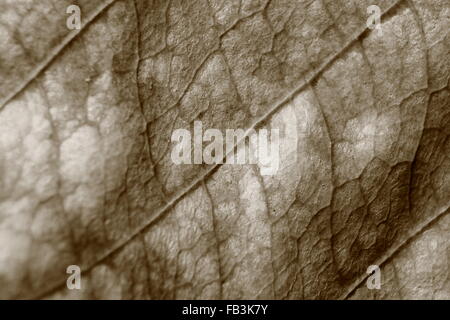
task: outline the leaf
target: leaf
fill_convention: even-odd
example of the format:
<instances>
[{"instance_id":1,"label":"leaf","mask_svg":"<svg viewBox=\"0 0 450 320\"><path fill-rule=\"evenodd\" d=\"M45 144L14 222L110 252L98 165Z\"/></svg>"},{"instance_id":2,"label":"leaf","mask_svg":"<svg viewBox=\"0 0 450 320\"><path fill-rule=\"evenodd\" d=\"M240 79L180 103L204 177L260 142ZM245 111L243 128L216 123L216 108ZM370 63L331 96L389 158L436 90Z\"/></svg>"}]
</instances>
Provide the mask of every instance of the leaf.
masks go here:
<instances>
[{"instance_id":1,"label":"leaf","mask_svg":"<svg viewBox=\"0 0 450 320\"><path fill-rule=\"evenodd\" d=\"M448 299L449 286L448 277L449 254L448 256L449 240L448 234L449 228L449 216L448 211L438 220L431 223L402 247L398 254L393 255L392 259L388 259L383 267L385 278L382 280L383 284L380 291L368 291L365 285L361 285L348 297L355 299Z\"/></svg>"},{"instance_id":2,"label":"leaf","mask_svg":"<svg viewBox=\"0 0 450 320\"><path fill-rule=\"evenodd\" d=\"M0 298L104 298L163 299L186 298L269 299L370 298L373 293L363 292L367 266L379 263L387 286L376 297L424 297L447 298L450 291L445 260L431 253L436 268L423 275L425 246L431 241L442 252L449 252L446 230L450 199L449 156L449 6L445 0L377 1L336 0L310 1L78 1L83 13L82 31L68 31L65 26L67 1L41 1L1 3L3 43L0 50L0 78L9 80L0 84L0 243L5 244L0 255ZM280 129L280 168L274 176L261 176L256 165L174 165L170 157L172 132L180 127L189 129L199 119L205 128L230 129ZM381 6L383 36L366 28L368 5ZM82 291L70 291L66 287L68 265L82 266ZM411 281L428 284L417 291ZM390 290L399 283L403 286L399 291ZM408 265L419 260L416 268Z\"/></svg>"}]
</instances>

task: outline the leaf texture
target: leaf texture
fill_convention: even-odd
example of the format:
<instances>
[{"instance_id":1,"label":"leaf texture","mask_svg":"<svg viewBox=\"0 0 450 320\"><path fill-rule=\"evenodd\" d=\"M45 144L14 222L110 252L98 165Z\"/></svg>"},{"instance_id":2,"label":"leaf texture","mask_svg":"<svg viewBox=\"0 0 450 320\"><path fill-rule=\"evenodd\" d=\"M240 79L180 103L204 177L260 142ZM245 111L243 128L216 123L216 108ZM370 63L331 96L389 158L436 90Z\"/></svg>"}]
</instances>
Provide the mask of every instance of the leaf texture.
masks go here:
<instances>
[{"instance_id":1,"label":"leaf texture","mask_svg":"<svg viewBox=\"0 0 450 320\"><path fill-rule=\"evenodd\" d=\"M431 298L450 298L449 260L450 152L449 42L450 6L447 0L350 0L271 0L76 1L83 11L83 29L70 32L65 26L67 1L1 1L0 5L2 44L0 48L0 209L0 298L252 299ZM175 129L189 128L199 119L206 128L231 129L273 128L281 130L280 167L274 176L261 176L256 165L174 165L171 159L171 134ZM382 290L374 294L365 287L366 268L372 264L380 264L384 281ZM73 264L83 266L83 291L71 291L66 288L66 267ZM382 36L366 28L368 5L377 4L382 10Z\"/></svg>"}]
</instances>

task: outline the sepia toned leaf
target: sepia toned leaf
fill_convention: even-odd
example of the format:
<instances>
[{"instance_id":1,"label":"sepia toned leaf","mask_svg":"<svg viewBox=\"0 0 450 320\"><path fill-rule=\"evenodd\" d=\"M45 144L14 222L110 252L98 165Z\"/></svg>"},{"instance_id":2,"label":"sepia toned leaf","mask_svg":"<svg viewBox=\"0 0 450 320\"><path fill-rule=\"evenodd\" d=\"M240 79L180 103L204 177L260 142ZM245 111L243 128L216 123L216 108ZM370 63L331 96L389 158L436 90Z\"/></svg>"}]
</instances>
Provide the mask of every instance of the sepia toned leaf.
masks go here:
<instances>
[{"instance_id":1,"label":"sepia toned leaf","mask_svg":"<svg viewBox=\"0 0 450 320\"><path fill-rule=\"evenodd\" d=\"M350 0L270 0L74 1L82 9L82 30L68 30L66 25L68 1L43 0L39 1L1 1L0 88L0 298L161 299L243 299L450 298L448 226L448 210L450 205L449 2L444 0ZM201 121L204 128L253 130L272 129L280 130L279 167L275 175L264 176L255 164L173 164L171 135L177 129L193 130L194 121ZM364 286L369 265L380 265L383 287L375 293ZM367 27L367 8L372 4L381 7L382 34ZM67 266L81 266L82 290L67 290Z\"/></svg>"}]
</instances>

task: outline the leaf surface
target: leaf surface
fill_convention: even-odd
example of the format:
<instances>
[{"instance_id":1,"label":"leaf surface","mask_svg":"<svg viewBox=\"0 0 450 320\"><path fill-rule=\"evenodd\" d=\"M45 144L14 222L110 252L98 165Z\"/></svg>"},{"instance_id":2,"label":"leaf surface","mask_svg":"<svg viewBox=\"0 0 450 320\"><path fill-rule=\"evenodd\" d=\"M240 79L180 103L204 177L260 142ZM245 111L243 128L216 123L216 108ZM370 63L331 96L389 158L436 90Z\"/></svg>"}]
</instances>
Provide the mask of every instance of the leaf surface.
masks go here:
<instances>
[{"instance_id":1,"label":"leaf surface","mask_svg":"<svg viewBox=\"0 0 450 320\"><path fill-rule=\"evenodd\" d=\"M175 298L294 299L372 297L373 293L364 291L364 275L369 264L380 264L387 285L376 297L448 297L448 209L450 204L449 7L448 0L375 1L339 0L305 1L130 1L78 1L83 13L83 30L69 32L65 25L67 1L1 2L3 45L0 49L0 89L0 242L5 245L0 255L0 297L171 299ZM174 165L171 159L171 133L178 128L192 129L195 120L201 120L205 128L232 129L280 129L280 168L274 176L261 176L256 165ZM65 286L67 265L83 266L83 291L68 291ZM367 7L372 4L381 6L383 36L366 29ZM428 244L447 254L447 259L426 250ZM433 260L433 266L424 273L424 260ZM427 284L417 289L411 281ZM434 258L423 260L424 252Z\"/></svg>"}]
</instances>

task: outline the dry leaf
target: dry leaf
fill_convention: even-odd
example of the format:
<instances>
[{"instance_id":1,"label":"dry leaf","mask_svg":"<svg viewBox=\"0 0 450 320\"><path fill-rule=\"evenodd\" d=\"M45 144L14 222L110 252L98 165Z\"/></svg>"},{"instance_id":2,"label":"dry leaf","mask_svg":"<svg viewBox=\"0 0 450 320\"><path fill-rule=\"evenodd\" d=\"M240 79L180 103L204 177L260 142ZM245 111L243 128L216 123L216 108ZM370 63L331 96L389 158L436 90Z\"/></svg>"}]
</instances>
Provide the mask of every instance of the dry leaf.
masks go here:
<instances>
[{"instance_id":1,"label":"dry leaf","mask_svg":"<svg viewBox=\"0 0 450 320\"><path fill-rule=\"evenodd\" d=\"M449 42L450 6L448 0L303 0L87 1L47 0L19 1L0 1L0 244L0 298L250 299L425 298L450 298L450 250L449 239L450 175ZM231 129L280 129L280 168L274 176L262 176L257 165L175 165L171 159L171 134L178 128L192 129L193 121L202 121L204 128ZM365 287L366 269L371 265L380 265L383 287L375 292ZM367 9L371 4L381 7L382 35L367 28ZM67 290L67 266L78 265L82 268L82 290ZM82 14L82 30L68 30L66 7L79 4Z\"/></svg>"}]
</instances>

